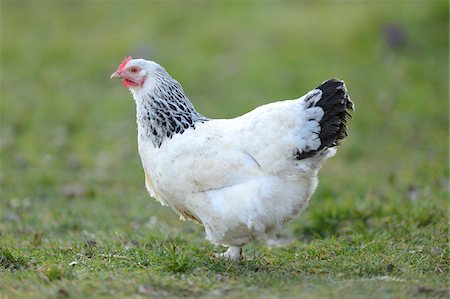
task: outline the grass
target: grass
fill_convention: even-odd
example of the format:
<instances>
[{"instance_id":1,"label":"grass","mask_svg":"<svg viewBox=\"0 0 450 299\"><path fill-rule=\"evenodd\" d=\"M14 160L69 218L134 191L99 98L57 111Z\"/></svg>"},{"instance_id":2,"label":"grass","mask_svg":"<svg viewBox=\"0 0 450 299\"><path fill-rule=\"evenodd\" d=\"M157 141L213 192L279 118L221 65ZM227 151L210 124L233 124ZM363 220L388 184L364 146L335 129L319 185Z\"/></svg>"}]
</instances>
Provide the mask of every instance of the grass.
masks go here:
<instances>
[{"instance_id":1,"label":"grass","mask_svg":"<svg viewBox=\"0 0 450 299\"><path fill-rule=\"evenodd\" d=\"M227 4L219 2L87 2L1 1L0 256L0 298L174 297L399 298L448 298L449 253L448 236L449 163L448 158L448 61L448 5L447 1L385 2L232 2ZM272 100L298 97L330 76L345 79L357 109L349 125L349 138L321 171L319 187L306 212L280 232L279 240L269 244L255 243L245 246L246 259L238 265L213 258L213 253L224 251L204 240L202 229L194 224L179 221L171 211L158 205L146 194L136 144L134 105L125 89L107 78L127 54L158 60L178 80L201 113L216 118L233 117Z\"/></svg>"}]
</instances>

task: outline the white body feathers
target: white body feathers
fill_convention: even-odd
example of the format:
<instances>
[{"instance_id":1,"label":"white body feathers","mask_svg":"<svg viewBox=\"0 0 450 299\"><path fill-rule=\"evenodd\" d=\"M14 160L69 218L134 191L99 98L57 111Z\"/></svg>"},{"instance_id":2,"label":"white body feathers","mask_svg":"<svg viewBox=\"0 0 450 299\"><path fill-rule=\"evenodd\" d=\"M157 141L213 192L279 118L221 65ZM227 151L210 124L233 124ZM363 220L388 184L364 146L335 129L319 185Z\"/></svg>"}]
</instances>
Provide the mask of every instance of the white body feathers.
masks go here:
<instances>
[{"instance_id":1,"label":"white body feathers","mask_svg":"<svg viewBox=\"0 0 450 299\"><path fill-rule=\"evenodd\" d=\"M327 149L317 156L303 160L295 160L294 149L307 147L316 149L320 146L319 131L319 121L324 111L319 107L305 108L306 99L317 102L321 96L321 90L314 90L306 96L296 100L278 102L262 106L240 117L227 120L210 120L171 138L162 143L161 147L154 147L149 139L139 138L139 151L147 178L146 185L150 195L162 203L171 207L183 218L189 218L204 225L207 238L217 244L240 246L255 239L267 236L279 230L282 225L304 210L317 185L317 173L324 161L335 153L335 149Z\"/></svg>"}]
</instances>

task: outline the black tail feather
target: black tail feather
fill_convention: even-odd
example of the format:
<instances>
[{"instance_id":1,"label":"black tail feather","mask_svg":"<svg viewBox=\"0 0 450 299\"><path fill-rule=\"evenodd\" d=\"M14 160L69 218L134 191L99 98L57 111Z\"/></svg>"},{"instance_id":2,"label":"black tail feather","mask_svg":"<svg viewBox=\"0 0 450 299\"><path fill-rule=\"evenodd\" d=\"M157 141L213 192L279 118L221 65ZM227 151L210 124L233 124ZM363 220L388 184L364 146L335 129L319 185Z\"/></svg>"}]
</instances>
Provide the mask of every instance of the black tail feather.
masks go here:
<instances>
[{"instance_id":1,"label":"black tail feather","mask_svg":"<svg viewBox=\"0 0 450 299\"><path fill-rule=\"evenodd\" d=\"M320 150L322 149L339 145L341 140L347 137L347 120L351 118L351 116L347 110L354 110L354 104L351 100L347 92L344 82L337 79L331 79L326 81L315 89L322 90L322 98L315 104L324 110L324 115L320 121L321 131L319 135L321 142Z\"/></svg>"},{"instance_id":2,"label":"black tail feather","mask_svg":"<svg viewBox=\"0 0 450 299\"><path fill-rule=\"evenodd\" d=\"M320 147L315 151L296 152L296 159L304 159L312 156L324 149L331 147L338 146L343 139L347 136L347 120L351 118L351 116L347 110L354 110L354 105L347 92L344 82L337 79L330 79L320 85L315 89L320 89L322 93L321 99L314 105L323 108L324 114L319 122L321 129L319 136L321 143Z\"/></svg>"}]
</instances>

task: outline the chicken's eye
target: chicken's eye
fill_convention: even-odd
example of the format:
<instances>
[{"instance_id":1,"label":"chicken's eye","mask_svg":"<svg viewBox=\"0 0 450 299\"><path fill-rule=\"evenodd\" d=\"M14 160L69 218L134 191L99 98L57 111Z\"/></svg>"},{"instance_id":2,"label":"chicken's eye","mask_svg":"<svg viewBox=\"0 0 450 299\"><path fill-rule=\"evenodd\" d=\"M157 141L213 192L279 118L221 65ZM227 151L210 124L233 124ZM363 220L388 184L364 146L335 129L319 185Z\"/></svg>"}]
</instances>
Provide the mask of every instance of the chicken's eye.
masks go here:
<instances>
[{"instance_id":1,"label":"chicken's eye","mask_svg":"<svg viewBox=\"0 0 450 299\"><path fill-rule=\"evenodd\" d=\"M135 73L139 70L135 67L131 67L130 70L130 72Z\"/></svg>"}]
</instances>

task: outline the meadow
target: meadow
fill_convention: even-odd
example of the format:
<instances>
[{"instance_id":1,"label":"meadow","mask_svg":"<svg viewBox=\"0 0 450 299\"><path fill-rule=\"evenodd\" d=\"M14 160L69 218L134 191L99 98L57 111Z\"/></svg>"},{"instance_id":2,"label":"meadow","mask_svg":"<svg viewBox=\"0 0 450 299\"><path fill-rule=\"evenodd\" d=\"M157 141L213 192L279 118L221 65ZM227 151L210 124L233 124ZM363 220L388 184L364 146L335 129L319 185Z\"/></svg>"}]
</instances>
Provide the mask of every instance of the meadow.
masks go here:
<instances>
[{"instance_id":1,"label":"meadow","mask_svg":"<svg viewBox=\"0 0 450 299\"><path fill-rule=\"evenodd\" d=\"M144 298L148 297L303 298L448 298L449 294L449 134L449 7L447 1L340 1L262 2L144 1L3 1L1 5L0 190L0 298ZM206 242L201 226L179 220L173 212L157 203L145 192L143 172L137 152L135 107L128 90L108 77L126 55L156 60L181 84L198 111L212 118L235 117L267 102L298 97L330 77L344 79L357 108L349 124L349 137L321 171L319 187L305 213L289 224L274 241L252 243L245 247L245 258L240 264L217 259L212 255L225 249Z\"/></svg>"}]
</instances>

